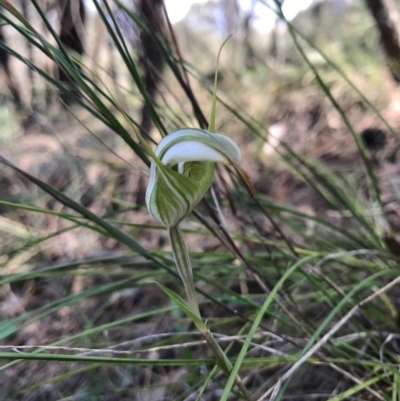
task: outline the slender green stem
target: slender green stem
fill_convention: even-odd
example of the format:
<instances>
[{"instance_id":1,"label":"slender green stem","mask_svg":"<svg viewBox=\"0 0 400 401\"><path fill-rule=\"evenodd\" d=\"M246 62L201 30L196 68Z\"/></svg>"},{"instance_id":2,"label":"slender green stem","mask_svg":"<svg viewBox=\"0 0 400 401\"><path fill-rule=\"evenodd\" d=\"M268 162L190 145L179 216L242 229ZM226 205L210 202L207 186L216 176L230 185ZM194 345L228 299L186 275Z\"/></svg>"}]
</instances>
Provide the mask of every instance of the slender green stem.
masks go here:
<instances>
[{"instance_id":1,"label":"slender green stem","mask_svg":"<svg viewBox=\"0 0 400 401\"><path fill-rule=\"evenodd\" d=\"M198 305L194 283L192 268L186 245L184 241L180 227L177 225L168 228L168 233L177 269L183 282L188 302L193 313L200 319L197 324L195 320L194 322L216 357L220 368L229 376L232 369L232 364L218 343L202 321L200 325L201 316ZM238 375L236 375L235 381L246 400L251 401L252 399Z\"/></svg>"},{"instance_id":2,"label":"slender green stem","mask_svg":"<svg viewBox=\"0 0 400 401\"><path fill-rule=\"evenodd\" d=\"M184 285L186 294L188 301L193 313L200 317L200 313L196 296L196 292L194 282L191 264L189 256L182 234L180 227L178 225L169 228L168 231L170 241L174 257L178 272L181 278Z\"/></svg>"}]
</instances>

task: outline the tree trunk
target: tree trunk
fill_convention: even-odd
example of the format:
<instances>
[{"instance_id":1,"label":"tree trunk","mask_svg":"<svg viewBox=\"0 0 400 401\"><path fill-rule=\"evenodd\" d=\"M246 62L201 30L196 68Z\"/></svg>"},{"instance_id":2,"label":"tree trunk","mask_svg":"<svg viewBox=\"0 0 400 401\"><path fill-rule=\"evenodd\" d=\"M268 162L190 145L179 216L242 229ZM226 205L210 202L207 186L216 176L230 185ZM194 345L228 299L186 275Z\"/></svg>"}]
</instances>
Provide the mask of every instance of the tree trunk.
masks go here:
<instances>
[{"instance_id":1,"label":"tree trunk","mask_svg":"<svg viewBox=\"0 0 400 401\"><path fill-rule=\"evenodd\" d=\"M380 41L387 58L389 67L393 77L398 82L400 82L400 18L393 0L364 0L374 19L380 34Z\"/></svg>"},{"instance_id":2,"label":"tree trunk","mask_svg":"<svg viewBox=\"0 0 400 401\"><path fill-rule=\"evenodd\" d=\"M148 30L140 30L140 37L141 46L140 55L140 61L144 71L143 82L150 101L154 103L159 85L161 81L161 76L164 65L164 57L162 51L156 39L156 36L162 36L165 28L164 24L163 7L163 0L140 0L138 3L138 12L142 20L147 26ZM142 108L140 124L146 135L150 132L153 122L148 108L145 103Z\"/></svg>"},{"instance_id":3,"label":"tree trunk","mask_svg":"<svg viewBox=\"0 0 400 401\"><path fill-rule=\"evenodd\" d=\"M249 11L243 20L243 25L244 37L243 41L244 49L245 64L246 68L250 69L254 69L256 66L256 55L252 46L251 42L251 24L254 17L256 2L255 0L252 0L251 7Z\"/></svg>"},{"instance_id":4,"label":"tree trunk","mask_svg":"<svg viewBox=\"0 0 400 401\"><path fill-rule=\"evenodd\" d=\"M10 57L8 52L2 48L0 48L0 64L6 76L6 80L7 86L12 96L15 105L18 111L24 110L22 105L21 96L19 88L14 79L14 77L11 71L10 64ZM6 43L2 26L0 26L0 42Z\"/></svg>"},{"instance_id":5,"label":"tree trunk","mask_svg":"<svg viewBox=\"0 0 400 401\"><path fill-rule=\"evenodd\" d=\"M84 0L59 0L60 24L61 27L59 36L61 42L65 47L70 49L80 55L84 55L83 36L83 27L85 23L86 15ZM59 80L64 83L69 84L73 84L73 81L67 72L59 66L57 67ZM72 98L65 94L61 94L60 97L67 105L72 103ZM79 92L72 87L71 90L76 96L79 96ZM80 68L78 64L76 68Z\"/></svg>"}]
</instances>

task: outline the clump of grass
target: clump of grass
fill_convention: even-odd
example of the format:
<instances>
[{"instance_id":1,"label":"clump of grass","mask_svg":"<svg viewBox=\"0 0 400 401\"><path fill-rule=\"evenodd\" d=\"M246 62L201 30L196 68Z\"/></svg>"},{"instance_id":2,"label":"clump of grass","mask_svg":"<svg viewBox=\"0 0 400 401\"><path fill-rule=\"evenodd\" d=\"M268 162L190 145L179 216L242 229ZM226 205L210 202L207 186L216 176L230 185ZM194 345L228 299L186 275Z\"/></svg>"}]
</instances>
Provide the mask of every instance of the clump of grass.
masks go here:
<instances>
[{"instance_id":1,"label":"clump of grass","mask_svg":"<svg viewBox=\"0 0 400 401\"><path fill-rule=\"evenodd\" d=\"M1 155L11 198L1 197L0 229L8 235L2 246L2 319L0 325L0 390L5 399L71 399L87 396L120 399L161 398L179 400L241 399L234 385L238 374L253 400L318 399L324 400L361 399L397 400L399 392L397 344L399 281L396 230L384 199L376 166L344 109L325 80L326 72L309 61L299 31L286 20L292 40L318 87L346 127L358 157L357 174L343 175L283 140L274 147L277 164L322 204L321 210L307 212L288 197L283 203L261 192L250 198L230 168L218 168L215 182L197 209L185 219L182 229L188 240L200 312L233 368L225 374L180 307L182 290L164 228L151 219L144 207L142 191L150 159L147 146L136 142L141 103L131 99L138 95L148 107L159 138L183 126L208 127L199 98L211 101L206 88L194 83L190 73L199 74L159 37L154 37L169 69L170 80L157 103L146 95L140 69L118 27L101 17L133 88L111 86L106 79L95 79L84 59L79 60L57 45L40 34L15 11L13 19L4 9L0 15L7 24L68 73L74 84L74 91L57 82L47 72L22 57L10 44L1 43L2 48L31 68L58 91L74 98L77 103L51 128L63 146L59 151L67 166L60 181L44 167L36 174L18 165L10 155ZM217 130L219 115L246 130L247 141L267 142L269 138L265 122L222 93L218 94ZM330 68L352 89L392 133L397 133L337 65L324 55ZM129 9L127 14L145 30L145 24ZM177 104L191 105L177 112ZM166 289L164 294L154 281ZM277 4L277 13L285 20ZM232 134L240 141L238 131Z\"/></svg>"}]
</instances>

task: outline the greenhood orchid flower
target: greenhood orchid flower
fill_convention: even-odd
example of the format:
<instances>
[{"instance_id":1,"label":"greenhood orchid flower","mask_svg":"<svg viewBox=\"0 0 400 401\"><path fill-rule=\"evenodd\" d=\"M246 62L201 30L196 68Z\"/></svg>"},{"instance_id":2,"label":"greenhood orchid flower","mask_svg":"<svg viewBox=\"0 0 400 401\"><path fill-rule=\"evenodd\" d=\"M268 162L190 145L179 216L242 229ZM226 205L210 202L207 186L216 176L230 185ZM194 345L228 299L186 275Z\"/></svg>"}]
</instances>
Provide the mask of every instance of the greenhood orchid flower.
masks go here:
<instances>
[{"instance_id":1,"label":"greenhood orchid flower","mask_svg":"<svg viewBox=\"0 0 400 401\"><path fill-rule=\"evenodd\" d=\"M169 290L164 289L181 307L194 323L214 353L221 368L229 377L233 369L231 362L202 320L196 294L190 257L183 238L179 224L199 203L211 185L213 179L215 162L219 162L234 167L254 196L254 189L247 175L240 167L240 151L237 145L229 138L220 134L215 134L217 76L216 72L214 84L214 89L210 120L209 131L198 129L187 128L178 130L168 135L161 140L154 152L139 134L139 138L152 157L149 182L146 194L146 205L152 216L165 225L167 229L176 266L185 289L187 302ZM234 380L246 400L251 401L252 399L241 380L240 375L234 374ZM219 52L218 56L216 71L218 71Z\"/></svg>"},{"instance_id":2,"label":"greenhood orchid flower","mask_svg":"<svg viewBox=\"0 0 400 401\"><path fill-rule=\"evenodd\" d=\"M239 166L240 162L240 151L237 145L229 138L220 134L215 134L199 129L181 129L168 135L161 140L155 151L155 157L151 164L149 182L146 194L146 205L152 216L169 228L176 226L195 208L210 187L213 178L215 162L231 165L238 171L243 174Z\"/></svg>"}]
</instances>

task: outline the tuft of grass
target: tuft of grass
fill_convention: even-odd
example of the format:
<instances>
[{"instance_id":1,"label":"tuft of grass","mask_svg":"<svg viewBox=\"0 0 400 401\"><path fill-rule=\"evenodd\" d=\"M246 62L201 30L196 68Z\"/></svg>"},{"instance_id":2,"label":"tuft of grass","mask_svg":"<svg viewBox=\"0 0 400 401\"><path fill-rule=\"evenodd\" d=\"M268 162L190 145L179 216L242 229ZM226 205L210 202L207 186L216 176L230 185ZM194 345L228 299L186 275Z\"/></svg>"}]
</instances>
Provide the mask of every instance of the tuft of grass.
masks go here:
<instances>
[{"instance_id":1,"label":"tuft of grass","mask_svg":"<svg viewBox=\"0 0 400 401\"><path fill-rule=\"evenodd\" d=\"M230 376L222 373L210 351L180 307L182 290L164 229L151 219L144 207L143 192L148 174L149 155L137 139L142 104L148 106L154 127L149 138L150 147L170 131L186 126L207 127L204 111L210 109L212 87L197 66L188 62L176 42L154 37L167 67L156 103L146 94L141 66L117 24L106 16L115 3L106 0L104 9L95 1L103 29L107 30L121 78L116 80L92 60L80 59L63 47L39 1L31 1L40 24L25 20L8 2L2 1L1 18L18 41L0 44L16 61L33 70L53 91L73 98L76 103L68 108L38 112L34 125L24 134L1 113L1 119L16 138L14 146L2 136L0 206L1 263L0 294L0 393L5 400L75 399L79 398L204 400L241 398L233 382L238 373L253 400L318 399L328 401L350 399L398 400L399 394L398 354L399 296L397 184L383 156L370 154L357 135L361 126L369 121L381 123L389 132L392 146L399 139L396 121L373 104L384 104L380 95L371 98L363 78L355 74L354 54L347 57L323 52L303 35L300 28L285 19L277 4L275 10L288 27L288 32L302 65L268 69L262 66L238 79L228 72L217 93L216 131L227 134L240 143L244 163L258 192L252 199L229 168L219 168L211 191L182 227L188 240L202 317L233 365ZM38 60L28 60L14 43L30 43L43 58L62 67L70 75L72 88L59 83ZM134 25L149 30L134 10L121 5ZM311 48L325 61L320 65L309 58ZM381 67L374 65L368 77L381 75ZM275 140L277 122L286 132ZM270 144L271 153L264 153L264 145Z\"/></svg>"}]
</instances>

